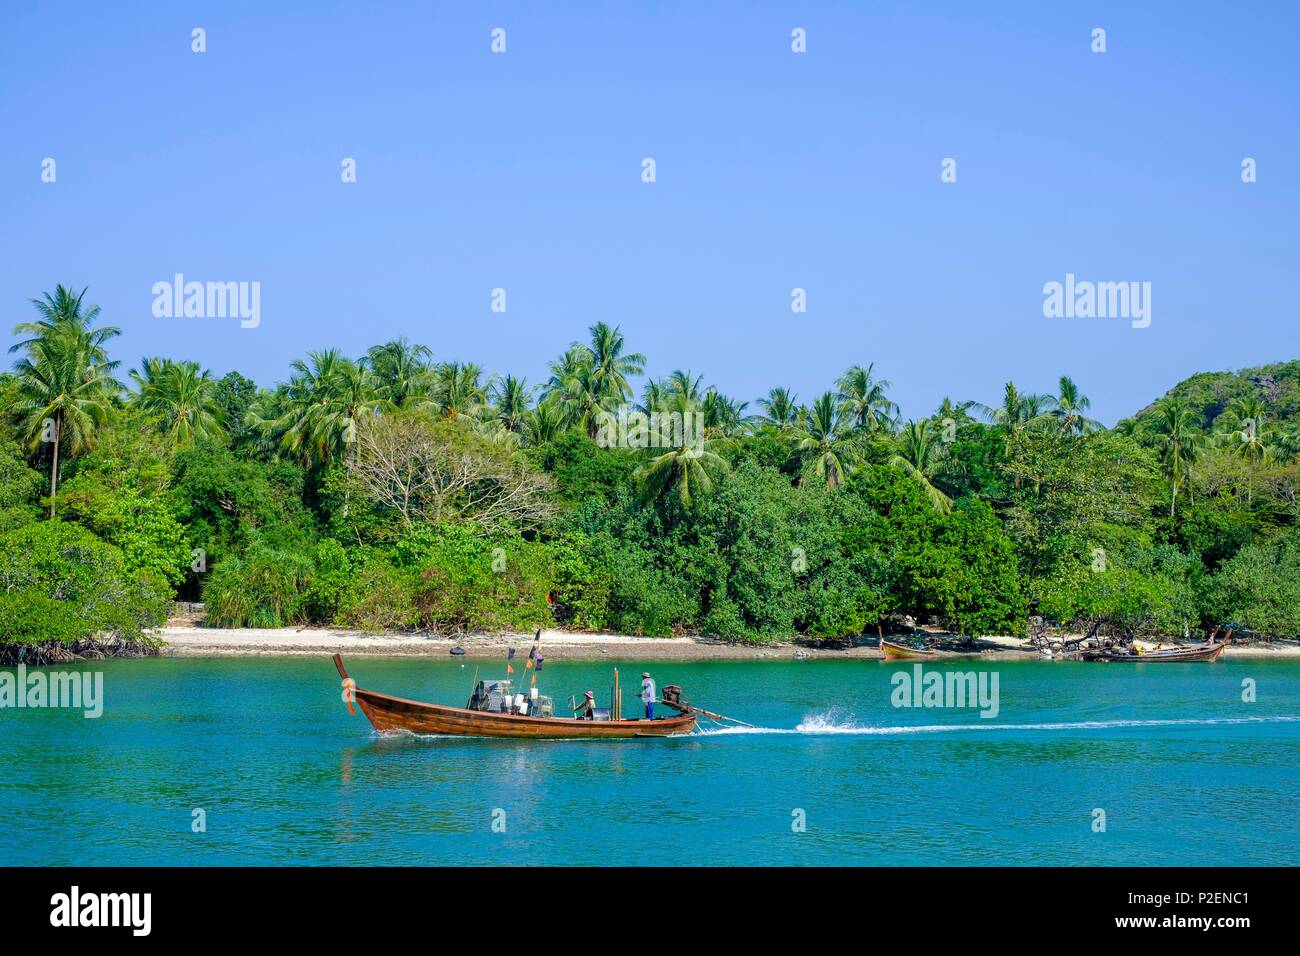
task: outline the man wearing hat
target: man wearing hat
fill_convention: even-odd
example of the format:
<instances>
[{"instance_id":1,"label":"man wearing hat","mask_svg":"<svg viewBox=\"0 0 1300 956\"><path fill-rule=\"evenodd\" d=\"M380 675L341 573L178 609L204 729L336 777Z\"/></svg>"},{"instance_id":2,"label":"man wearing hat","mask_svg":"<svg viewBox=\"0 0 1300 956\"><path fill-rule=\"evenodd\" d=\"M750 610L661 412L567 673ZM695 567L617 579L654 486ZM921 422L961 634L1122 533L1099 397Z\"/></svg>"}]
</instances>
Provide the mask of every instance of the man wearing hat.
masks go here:
<instances>
[{"instance_id":1,"label":"man wearing hat","mask_svg":"<svg viewBox=\"0 0 1300 956\"><path fill-rule=\"evenodd\" d=\"M591 690L586 691L584 700L580 707L580 712L576 715L578 719L594 720L595 715L594 712L595 705L594 694Z\"/></svg>"},{"instance_id":2,"label":"man wearing hat","mask_svg":"<svg viewBox=\"0 0 1300 956\"><path fill-rule=\"evenodd\" d=\"M650 720L654 720L654 706L656 698L656 688L655 683L648 672L643 672L642 679L642 687L641 698L645 704L646 712L646 719Z\"/></svg>"}]
</instances>

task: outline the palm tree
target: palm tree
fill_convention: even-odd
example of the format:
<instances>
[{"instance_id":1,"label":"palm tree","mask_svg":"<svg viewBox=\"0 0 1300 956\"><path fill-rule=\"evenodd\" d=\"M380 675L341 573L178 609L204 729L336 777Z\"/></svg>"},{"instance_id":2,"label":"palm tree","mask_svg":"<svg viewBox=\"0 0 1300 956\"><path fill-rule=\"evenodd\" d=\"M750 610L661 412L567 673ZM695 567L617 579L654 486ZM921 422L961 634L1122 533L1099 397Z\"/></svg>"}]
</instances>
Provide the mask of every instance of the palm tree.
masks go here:
<instances>
[{"instance_id":1,"label":"palm tree","mask_svg":"<svg viewBox=\"0 0 1300 956\"><path fill-rule=\"evenodd\" d=\"M1176 516L1176 501L1179 489L1189 483L1191 467L1195 464L1205 438L1199 429L1197 417L1180 397L1168 396L1156 402L1157 417L1154 424L1154 431L1161 456L1162 469L1171 484L1170 517L1172 521Z\"/></svg>"},{"instance_id":2,"label":"palm tree","mask_svg":"<svg viewBox=\"0 0 1300 956\"><path fill-rule=\"evenodd\" d=\"M1041 394L1025 393L1022 397L1021 425L1032 425L1044 423L1053 412L1056 406L1056 397L1045 393Z\"/></svg>"},{"instance_id":3,"label":"palm tree","mask_svg":"<svg viewBox=\"0 0 1300 956\"><path fill-rule=\"evenodd\" d=\"M392 403L383 395L365 360L353 363L334 348L308 352L307 361L294 360L290 381L269 400L259 400L249 412L249 425L267 435L276 437L281 448L298 458L303 464L327 467L340 457L346 457L358 426L365 417L393 407Z\"/></svg>"},{"instance_id":4,"label":"palm tree","mask_svg":"<svg viewBox=\"0 0 1300 956\"><path fill-rule=\"evenodd\" d=\"M874 362L865 367L856 365L847 370L837 382L839 401L843 404L846 416L854 428L872 431L893 426L898 407L887 397L886 392L892 384L887 380L873 380Z\"/></svg>"},{"instance_id":5,"label":"palm tree","mask_svg":"<svg viewBox=\"0 0 1300 956\"><path fill-rule=\"evenodd\" d=\"M290 407L289 386L283 382L272 389L260 389L249 403L244 415L244 423L250 446L258 457L272 459L287 451L283 441L284 433L277 427L279 422L288 415Z\"/></svg>"},{"instance_id":6,"label":"palm tree","mask_svg":"<svg viewBox=\"0 0 1300 956\"><path fill-rule=\"evenodd\" d=\"M971 401L955 402L949 397L945 396L942 400L933 417L940 423L950 420L958 427L970 423L972 419L970 410L977 407L978 403Z\"/></svg>"},{"instance_id":7,"label":"palm tree","mask_svg":"<svg viewBox=\"0 0 1300 956\"><path fill-rule=\"evenodd\" d=\"M394 409L393 403L384 396L365 359L358 362L346 361L339 366L332 406L324 411L322 425L331 435L336 430L341 430L347 443L351 444L354 439L355 430L363 419Z\"/></svg>"},{"instance_id":8,"label":"palm tree","mask_svg":"<svg viewBox=\"0 0 1300 956\"><path fill-rule=\"evenodd\" d=\"M563 431L563 419L561 411L555 403L543 401L526 414L523 420L523 435L527 445L540 446L554 440Z\"/></svg>"},{"instance_id":9,"label":"palm tree","mask_svg":"<svg viewBox=\"0 0 1300 956\"><path fill-rule=\"evenodd\" d=\"M919 483L935 509L945 513L951 511L951 499L934 484L935 480L947 470L948 464L944 443L935 423L930 420L908 421L897 439L897 449L888 462L903 471Z\"/></svg>"},{"instance_id":10,"label":"palm tree","mask_svg":"<svg viewBox=\"0 0 1300 956\"><path fill-rule=\"evenodd\" d=\"M1009 432L1019 431L1022 427L1041 423L1045 414L1055 407L1055 400L1052 396L1021 392L1012 381L1008 381L1004 387L1004 396L1001 405L992 407L976 403L972 406L989 418L992 423L1007 428Z\"/></svg>"},{"instance_id":11,"label":"palm tree","mask_svg":"<svg viewBox=\"0 0 1300 956\"><path fill-rule=\"evenodd\" d=\"M1228 408L1235 416L1240 429L1227 432L1224 437L1225 442L1237 457L1244 459L1248 465L1248 504L1253 503L1253 488L1256 472L1259 466L1274 457L1274 446L1275 432L1266 418L1266 407L1255 395L1233 401Z\"/></svg>"},{"instance_id":12,"label":"palm tree","mask_svg":"<svg viewBox=\"0 0 1300 956\"><path fill-rule=\"evenodd\" d=\"M489 381L488 392L488 399L492 406L496 418L508 432L517 432L521 429L535 389L528 387L526 380L508 374L503 377L495 376Z\"/></svg>"},{"instance_id":13,"label":"palm tree","mask_svg":"<svg viewBox=\"0 0 1300 956\"><path fill-rule=\"evenodd\" d=\"M40 315L38 321L16 325L14 334L29 336L10 348L10 352L23 350L27 353L16 362L17 398L14 408L26 437L27 446L35 454L47 442L51 450L50 517L55 518L61 449L66 445L69 456L74 456L90 448L96 430L105 420L113 400L123 388L113 374L119 363L108 360L104 344L121 332L113 327L91 327L100 313L99 306L82 307L85 289L78 294L59 284L53 293L31 301Z\"/></svg>"},{"instance_id":14,"label":"palm tree","mask_svg":"<svg viewBox=\"0 0 1300 956\"><path fill-rule=\"evenodd\" d=\"M637 408L647 415L659 409L670 399L672 392L667 381L662 379L648 379L643 387L641 401Z\"/></svg>"},{"instance_id":15,"label":"palm tree","mask_svg":"<svg viewBox=\"0 0 1300 956\"><path fill-rule=\"evenodd\" d=\"M748 403L734 400L724 395L710 386L702 403L705 430L721 438L734 438L742 434L750 419L745 414Z\"/></svg>"},{"instance_id":16,"label":"palm tree","mask_svg":"<svg viewBox=\"0 0 1300 956\"><path fill-rule=\"evenodd\" d=\"M402 408L408 405L427 400L432 386L432 352L427 346L410 343L404 336L375 347L368 350L368 364L374 376L377 390L396 408Z\"/></svg>"},{"instance_id":17,"label":"palm tree","mask_svg":"<svg viewBox=\"0 0 1300 956\"><path fill-rule=\"evenodd\" d=\"M623 334L618 327L611 327L604 322L598 322L589 329L591 340L590 346L593 387L600 401L623 402L632 396L632 390L626 376L642 374L647 358L639 353L623 354L625 343Z\"/></svg>"},{"instance_id":18,"label":"palm tree","mask_svg":"<svg viewBox=\"0 0 1300 956\"><path fill-rule=\"evenodd\" d=\"M465 417L475 418L487 400L487 392L480 383L482 369L475 363L447 362L440 365L436 369L431 393L443 416L450 419Z\"/></svg>"},{"instance_id":19,"label":"palm tree","mask_svg":"<svg viewBox=\"0 0 1300 956\"><path fill-rule=\"evenodd\" d=\"M773 387L766 398L759 399L757 403L763 411L760 421L780 431L785 431L797 425L800 414L797 397L784 387Z\"/></svg>"},{"instance_id":20,"label":"palm tree","mask_svg":"<svg viewBox=\"0 0 1300 956\"><path fill-rule=\"evenodd\" d=\"M1279 434L1275 448L1278 459L1284 463L1288 463L1295 460L1300 453L1300 430L1293 430Z\"/></svg>"},{"instance_id":21,"label":"palm tree","mask_svg":"<svg viewBox=\"0 0 1300 956\"><path fill-rule=\"evenodd\" d=\"M996 408L973 402L973 407L988 418L994 425L1003 429L1003 453L1010 458L1016 435L1027 427L1036 427L1047 420L1045 413L1055 406L1055 399L1051 396L1020 392L1011 380L1005 384L1002 404ZM1020 476L1017 472L1014 484L1019 488Z\"/></svg>"},{"instance_id":22,"label":"palm tree","mask_svg":"<svg viewBox=\"0 0 1300 956\"><path fill-rule=\"evenodd\" d=\"M62 332L70 331L87 336L87 344L91 358L96 362L105 364L108 360L104 343L120 334L120 329L113 327L92 328L101 311L99 305L89 305L83 310L82 304L87 288L78 293L58 284L53 295L44 292L42 299L31 300L41 317L33 322L21 323L15 327L14 334L32 336L10 347L10 354L29 347L34 343L51 338Z\"/></svg>"},{"instance_id":23,"label":"palm tree","mask_svg":"<svg viewBox=\"0 0 1300 956\"><path fill-rule=\"evenodd\" d=\"M130 375L140 389L132 399L139 408L161 416L168 440L173 446L183 447L198 439L212 439L224 441L223 413L217 397L217 383L208 370L201 370L197 362L189 361L179 362L154 357L142 359L141 370L131 370Z\"/></svg>"},{"instance_id":24,"label":"palm tree","mask_svg":"<svg viewBox=\"0 0 1300 956\"><path fill-rule=\"evenodd\" d=\"M860 460L861 452L859 442L853 434L853 424L835 393L827 392L815 400L811 408L807 410L795 431L796 449L804 459L805 468L823 480L830 489L838 488L848 480Z\"/></svg>"},{"instance_id":25,"label":"palm tree","mask_svg":"<svg viewBox=\"0 0 1300 956\"><path fill-rule=\"evenodd\" d=\"M1059 381L1059 394L1056 398L1051 414L1058 421L1060 430L1066 434L1077 435L1096 431L1101 428L1100 423L1086 416L1091 404L1089 398L1081 394L1077 386L1069 376L1062 375Z\"/></svg>"},{"instance_id":26,"label":"palm tree","mask_svg":"<svg viewBox=\"0 0 1300 956\"><path fill-rule=\"evenodd\" d=\"M703 434L688 436L686 428L671 432L675 440L673 446L649 459L636 473L643 501L657 500L675 489L679 502L688 508L698 494L711 492L713 485L709 473L709 469L726 469L725 461L709 449ZM669 399L659 406L658 411L680 414L683 422L699 412L699 404L680 392L674 392ZM695 437L695 442L687 442L688 437Z\"/></svg>"},{"instance_id":27,"label":"palm tree","mask_svg":"<svg viewBox=\"0 0 1300 956\"><path fill-rule=\"evenodd\" d=\"M998 406L991 406L976 402L973 407L990 421L994 426L1005 426L1009 430L1011 426L1018 422L1022 413L1023 405L1021 393L1012 381L1005 382L1003 402Z\"/></svg>"},{"instance_id":28,"label":"palm tree","mask_svg":"<svg viewBox=\"0 0 1300 956\"><path fill-rule=\"evenodd\" d=\"M574 344L557 360L550 363L550 376L543 392L543 401L554 406L564 427L580 427L591 438L595 439L599 428L599 414L604 408L595 379L592 351L582 344Z\"/></svg>"},{"instance_id":29,"label":"palm tree","mask_svg":"<svg viewBox=\"0 0 1300 956\"><path fill-rule=\"evenodd\" d=\"M695 376L688 370L677 369L671 373L665 383L670 396L678 397L694 405L702 403L705 397L701 387L703 375Z\"/></svg>"}]
</instances>

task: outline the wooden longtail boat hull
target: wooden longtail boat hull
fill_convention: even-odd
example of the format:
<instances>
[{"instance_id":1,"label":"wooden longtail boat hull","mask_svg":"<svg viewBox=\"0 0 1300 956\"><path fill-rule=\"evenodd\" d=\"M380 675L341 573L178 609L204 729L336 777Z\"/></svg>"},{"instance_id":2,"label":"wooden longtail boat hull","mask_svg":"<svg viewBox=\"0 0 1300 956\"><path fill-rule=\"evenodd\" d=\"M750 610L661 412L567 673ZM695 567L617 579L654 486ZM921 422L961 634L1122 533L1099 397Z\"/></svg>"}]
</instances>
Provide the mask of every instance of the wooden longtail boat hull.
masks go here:
<instances>
[{"instance_id":1,"label":"wooden longtail boat hull","mask_svg":"<svg viewBox=\"0 0 1300 956\"><path fill-rule=\"evenodd\" d=\"M410 700L355 687L355 701L375 729L380 732L404 731L416 734L547 739L619 739L653 736L671 736L689 733L695 727L696 715L688 714L653 720L624 720L594 721L569 718L539 717L483 712ZM333 659L341 676L346 680L348 676L340 655L334 655Z\"/></svg>"},{"instance_id":2,"label":"wooden longtail boat hull","mask_svg":"<svg viewBox=\"0 0 1300 956\"><path fill-rule=\"evenodd\" d=\"M1119 654L1103 651L1086 651L1082 653L1082 660L1092 662L1148 663L1215 662L1228 644L1224 641L1215 644L1185 649L1152 652L1140 655Z\"/></svg>"},{"instance_id":3,"label":"wooden longtail boat hull","mask_svg":"<svg viewBox=\"0 0 1300 956\"><path fill-rule=\"evenodd\" d=\"M929 650L924 650L893 643L882 639L880 641L880 648L886 660L917 659L933 658L937 656L936 652Z\"/></svg>"}]
</instances>

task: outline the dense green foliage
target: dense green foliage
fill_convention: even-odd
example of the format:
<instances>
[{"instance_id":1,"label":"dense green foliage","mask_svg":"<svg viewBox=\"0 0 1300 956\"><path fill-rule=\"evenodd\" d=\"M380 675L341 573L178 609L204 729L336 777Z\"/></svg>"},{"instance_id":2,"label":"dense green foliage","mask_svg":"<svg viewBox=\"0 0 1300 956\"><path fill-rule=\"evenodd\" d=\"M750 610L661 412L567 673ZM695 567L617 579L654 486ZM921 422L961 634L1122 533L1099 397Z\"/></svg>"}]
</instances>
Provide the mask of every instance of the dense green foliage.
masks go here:
<instances>
[{"instance_id":1,"label":"dense green foliage","mask_svg":"<svg viewBox=\"0 0 1300 956\"><path fill-rule=\"evenodd\" d=\"M1266 405L1271 416L1280 421L1293 422L1300 418L1300 359L1232 372L1208 372L1195 375L1178 384L1166 396L1181 399L1195 414L1197 427L1209 431L1234 402L1257 398ZM1154 404L1136 414L1132 420L1140 424L1154 419L1158 411Z\"/></svg>"},{"instance_id":2,"label":"dense green foliage","mask_svg":"<svg viewBox=\"0 0 1300 956\"><path fill-rule=\"evenodd\" d=\"M687 632L758 641L798 634L831 639L856 636L900 615L932 620L962 634L1023 633L1030 615L1135 633L1183 634L1226 619L1268 634L1300 635L1300 476L1295 425L1300 412L1300 363L1193 377L1136 417L1108 431L1088 417L1088 400L1067 376L1055 395L1024 394L1011 383L994 406L946 400L932 416L904 423L872 365L855 366L807 405L779 387L748 408L684 371L646 381L638 403L629 380L643 373L646 357L626 351L621 331L600 322L556 360L540 388L509 375L486 377L474 363L435 362L430 349L398 339L351 359L331 349L309 353L275 389L260 389L234 371L219 379L192 361L146 358L121 381L106 348L116 330L96 325L98 310L62 287L36 301L38 319L17 328L19 360L0 388L0 641L72 641L100 631L135 637L160 620L167 598L202 599L211 625L271 627L315 623L370 629L523 630L544 626L662 636Z\"/></svg>"},{"instance_id":3,"label":"dense green foliage","mask_svg":"<svg viewBox=\"0 0 1300 956\"><path fill-rule=\"evenodd\" d=\"M70 642L103 634L122 640L140 640L147 628L159 625L165 618L169 592L165 581L147 570L130 570L122 552L83 528L55 519L31 524L0 535L0 642L19 643Z\"/></svg>"}]
</instances>

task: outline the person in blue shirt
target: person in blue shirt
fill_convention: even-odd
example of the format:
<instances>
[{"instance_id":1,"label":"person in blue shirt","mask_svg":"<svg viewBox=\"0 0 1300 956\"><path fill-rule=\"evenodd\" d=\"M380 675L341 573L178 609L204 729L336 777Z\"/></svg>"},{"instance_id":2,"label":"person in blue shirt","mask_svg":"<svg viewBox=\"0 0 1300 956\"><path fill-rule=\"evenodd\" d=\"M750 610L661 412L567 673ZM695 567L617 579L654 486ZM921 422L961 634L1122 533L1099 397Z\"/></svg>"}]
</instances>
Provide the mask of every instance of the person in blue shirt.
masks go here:
<instances>
[{"instance_id":1,"label":"person in blue shirt","mask_svg":"<svg viewBox=\"0 0 1300 956\"><path fill-rule=\"evenodd\" d=\"M645 704L646 712L646 719L650 720L654 720L654 706L656 698L656 688L655 683L648 672L643 672L642 679L642 687L641 698Z\"/></svg>"}]
</instances>

